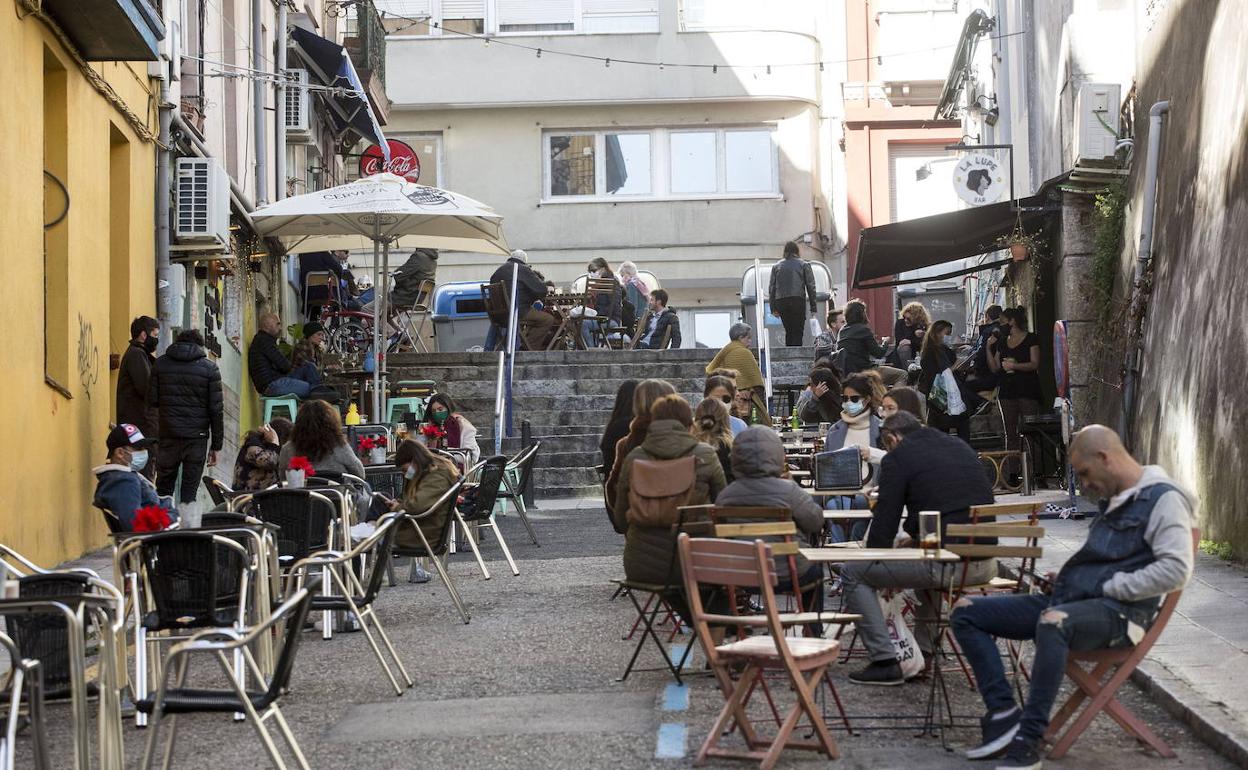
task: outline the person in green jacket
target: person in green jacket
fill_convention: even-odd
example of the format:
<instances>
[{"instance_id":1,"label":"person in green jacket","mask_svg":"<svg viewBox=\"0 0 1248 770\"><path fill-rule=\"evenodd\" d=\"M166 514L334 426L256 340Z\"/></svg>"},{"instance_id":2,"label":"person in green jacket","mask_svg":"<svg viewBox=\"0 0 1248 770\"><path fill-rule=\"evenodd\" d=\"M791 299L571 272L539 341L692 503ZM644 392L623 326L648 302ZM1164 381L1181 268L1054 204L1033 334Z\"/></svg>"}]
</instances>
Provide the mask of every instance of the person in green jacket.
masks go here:
<instances>
[{"instance_id":1,"label":"person in green jacket","mask_svg":"<svg viewBox=\"0 0 1248 770\"><path fill-rule=\"evenodd\" d=\"M390 502L391 511L403 510L414 516L425 512L454 485L459 476L459 469L453 461L433 452L424 445L412 440L405 440L397 448L394 462L396 469L404 472L405 480L401 498ZM419 522L420 529L431 546L436 548L450 510L449 506L441 506L437 512ZM396 535L396 544L399 548L408 549L424 547L419 536L410 522L403 520Z\"/></svg>"}]
</instances>

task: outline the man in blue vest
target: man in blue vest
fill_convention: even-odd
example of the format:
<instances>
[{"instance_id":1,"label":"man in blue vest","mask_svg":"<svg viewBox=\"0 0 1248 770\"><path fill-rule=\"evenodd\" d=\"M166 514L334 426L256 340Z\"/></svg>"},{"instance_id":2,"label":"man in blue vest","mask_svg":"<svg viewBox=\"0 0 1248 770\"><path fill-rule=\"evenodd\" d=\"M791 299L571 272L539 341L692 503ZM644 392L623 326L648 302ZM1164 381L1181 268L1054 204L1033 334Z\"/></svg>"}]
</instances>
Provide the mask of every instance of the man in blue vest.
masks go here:
<instances>
[{"instance_id":1,"label":"man in blue vest","mask_svg":"<svg viewBox=\"0 0 1248 770\"><path fill-rule=\"evenodd\" d=\"M1155 618L1162 596L1182 588L1191 576L1194 558L1190 525L1196 500L1157 466L1141 466L1127 451L1116 434L1107 427L1092 424L1075 435L1068 453L1084 495L1099 498L1101 512L1092 522L1085 542L1049 583L1049 593L967 597L959 600L951 615L951 625L960 646L971 664L988 713L981 719L983 738L981 745L967 752L969 759L984 759L1005 752L1005 759L996 765L997 769L1041 768L1041 742L1064 676L1068 652L1131 646L1140 640ZM1035 651L1028 699L1022 709L1016 704L994 637L1035 640Z\"/></svg>"}]
</instances>

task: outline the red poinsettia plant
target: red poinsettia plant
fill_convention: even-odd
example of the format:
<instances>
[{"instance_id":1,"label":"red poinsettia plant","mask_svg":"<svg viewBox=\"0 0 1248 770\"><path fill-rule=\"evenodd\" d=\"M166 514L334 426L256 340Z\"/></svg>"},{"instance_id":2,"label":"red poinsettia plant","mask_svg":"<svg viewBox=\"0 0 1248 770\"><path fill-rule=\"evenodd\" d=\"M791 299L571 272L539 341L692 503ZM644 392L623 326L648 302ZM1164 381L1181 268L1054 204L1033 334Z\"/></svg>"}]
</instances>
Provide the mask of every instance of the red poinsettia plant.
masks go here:
<instances>
[{"instance_id":1,"label":"red poinsettia plant","mask_svg":"<svg viewBox=\"0 0 1248 770\"><path fill-rule=\"evenodd\" d=\"M376 449L385 449L387 446L387 438L383 435L376 435L374 436L365 436L359 442L359 451L364 452Z\"/></svg>"},{"instance_id":2,"label":"red poinsettia plant","mask_svg":"<svg viewBox=\"0 0 1248 770\"><path fill-rule=\"evenodd\" d=\"M428 438L435 439L443 439L448 435L446 430L442 427L431 423L428 423L421 427L421 434Z\"/></svg>"},{"instance_id":3,"label":"red poinsettia plant","mask_svg":"<svg viewBox=\"0 0 1248 770\"><path fill-rule=\"evenodd\" d=\"M315 476L315 468L306 456L293 456L289 462L288 466L288 470L303 471L306 477L310 477Z\"/></svg>"},{"instance_id":4,"label":"red poinsettia plant","mask_svg":"<svg viewBox=\"0 0 1248 770\"><path fill-rule=\"evenodd\" d=\"M169 527L170 521L168 510L163 507L154 505L142 507L136 510L132 530L136 532L159 532Z\"/></svg>"}]
</instances>

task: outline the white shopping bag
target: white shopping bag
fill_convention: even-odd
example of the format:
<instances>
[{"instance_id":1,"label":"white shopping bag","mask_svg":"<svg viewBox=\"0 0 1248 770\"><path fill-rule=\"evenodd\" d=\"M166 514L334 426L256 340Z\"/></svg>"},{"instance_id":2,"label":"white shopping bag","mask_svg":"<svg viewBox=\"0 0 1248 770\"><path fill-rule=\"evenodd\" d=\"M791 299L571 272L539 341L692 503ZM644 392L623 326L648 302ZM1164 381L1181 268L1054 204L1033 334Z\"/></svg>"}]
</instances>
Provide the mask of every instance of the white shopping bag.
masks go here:
<instances>
[{"instance_id":1,"label":"white shopping bag","mask_svg":"<svg viewBox=\"0 0 1248 770\"><path fill-rule=\"evenodd\" d=\"M946 413L951 416L957 416L963 414L967 408L960 394L957 382L953 374L952 369L947 368L939 374L943 381L947 399L947 404Z\"/></svg>"},{"instance_id":2,"label":"white shopping bag","mask_svg":"<svg viewBox=\"0 0 1248 770\"><path fill-rule=\"evenodd\" d=\"M822 329L818 319L813 317L807 319L808 335L812 340L817 337L822 333Z\"/></svg>"},{"instance_id":3,"label":"white shopping bag","mask_svg":"<svg viewBox=\"0 0 1248 770\"><path fill-rule=\"evenodd\" d=\"M924 655L918 647L914 635L906 623L903 614L905 602L903 592L895 591L889 599L879 598L887 629L899 662L904 679L909 679L919 675L924 670Z\"/></svg>"}]
</instances>

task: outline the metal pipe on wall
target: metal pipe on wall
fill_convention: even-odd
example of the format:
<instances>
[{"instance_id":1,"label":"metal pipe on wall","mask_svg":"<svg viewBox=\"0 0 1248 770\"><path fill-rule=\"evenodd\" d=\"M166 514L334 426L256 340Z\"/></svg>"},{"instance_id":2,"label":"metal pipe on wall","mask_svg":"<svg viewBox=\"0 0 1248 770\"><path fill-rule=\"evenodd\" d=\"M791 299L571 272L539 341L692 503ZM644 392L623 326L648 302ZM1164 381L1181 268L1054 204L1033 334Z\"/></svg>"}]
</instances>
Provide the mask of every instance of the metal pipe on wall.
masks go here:
<instances>
[{"instance_id":1,"label":"metal pipe on wall","mask_svg":"<svg viewBox=\"0 0 1248 770\"><path fill-rule=\"evenodd\" d=\"M275 181L274 200L280 200L286 197L287 178L286 161L286 91L285 78L287 67L287 38L288 8L285 0L279 0L276 30L276 65L277 75L275 95Z\"/></svg>"},{"instance_id":2,"label":"metal pipe on wall","mask_svg":"<svg viewBox=\"0 0 1248 770\"><path fill-rule=\"evenodd\" d=\"M253 82L253 131L255 146L255 198L262 205L268 200L266 147L265 84L263 79L257 77ZM263 12L265 0L252 0L251 29L252 66L255 73L264 71L263 40Z\"/></svg>"},{"instance_id":3,"label":"metal pipe on wall","mask_svg":"<svg viewBox=\"0 0 1248 770\"><path fill-rule=\"evenodd\" d=\"M169 102L168 71L160 78L158 107L159 123L159 139L155 185L155 238L157 302L157 319L160 325L159 334L159 349L163 350L171 341L173 327L170 246L171 233L170 222L171 173L173 105Z\"/></svg>"},{"instance_id":4,"label":"metal pipe on wall","mask_svg":"<svg viewBox=\"0 0 1248 770\"><path fill-rule=\"evenodd\" d=\"M1141 313L1144 300L1141 284L1152 257L1155 222L1155 212L1160 160L1163 118L1169 111L1169 100L1155 102L1149 112L1149 130L1143 194L1141 232L1132 285L1132 293L1128 321L1134 327L1129 330L1127 350L1124 363L1123 400L1119 431L1128 448L1133 448L1134 436L1133 418L1139 369L1143 350L1143 324Z\"/></svg>"}]
</instances>

